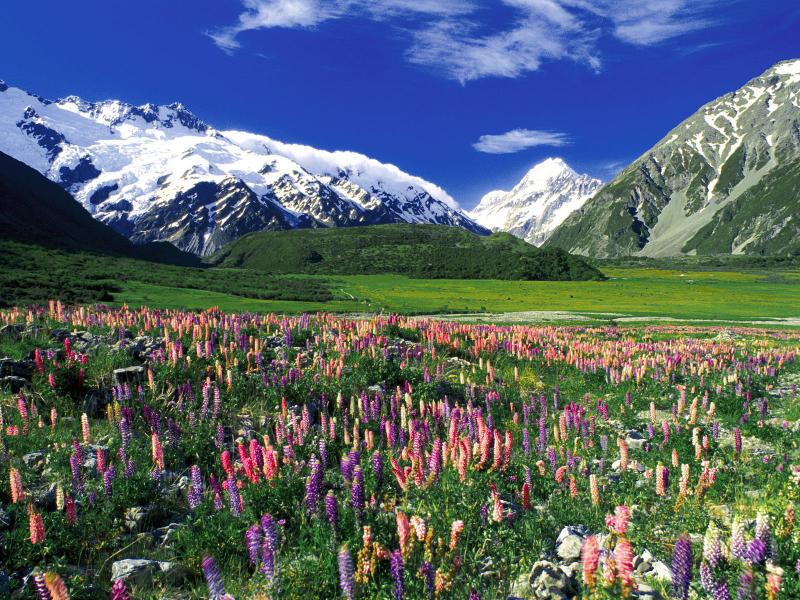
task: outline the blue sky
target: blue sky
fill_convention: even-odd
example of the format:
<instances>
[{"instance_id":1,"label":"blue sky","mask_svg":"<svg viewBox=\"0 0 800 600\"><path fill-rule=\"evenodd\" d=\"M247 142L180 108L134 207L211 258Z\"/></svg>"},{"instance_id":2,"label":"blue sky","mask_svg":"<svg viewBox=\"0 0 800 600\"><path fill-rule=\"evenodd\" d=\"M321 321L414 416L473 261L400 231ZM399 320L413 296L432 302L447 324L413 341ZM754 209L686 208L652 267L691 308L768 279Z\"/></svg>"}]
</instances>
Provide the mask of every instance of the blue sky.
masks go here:
<instances>
[{"instance_id":1,"label":"blue sky","mask_svg":"<svg viewBox=\"0 0 800 600\"><path fill-rule=\"evenodd\" d=\"M182 101L201 118L219 129L240 128L322 148L356 150L442 185L465 207L469 208L488 190L513 186L530 166L549 156L561 156L577 169L605 179L648 148L702 104L735 89L779 60L800 57L800 4L792 0L192 0L138 0L134 3L102 0L4 0L0 6L0 79L50 98L74 94L93 100L117 98L133 103Z\"/></svg>"}]
</instances>

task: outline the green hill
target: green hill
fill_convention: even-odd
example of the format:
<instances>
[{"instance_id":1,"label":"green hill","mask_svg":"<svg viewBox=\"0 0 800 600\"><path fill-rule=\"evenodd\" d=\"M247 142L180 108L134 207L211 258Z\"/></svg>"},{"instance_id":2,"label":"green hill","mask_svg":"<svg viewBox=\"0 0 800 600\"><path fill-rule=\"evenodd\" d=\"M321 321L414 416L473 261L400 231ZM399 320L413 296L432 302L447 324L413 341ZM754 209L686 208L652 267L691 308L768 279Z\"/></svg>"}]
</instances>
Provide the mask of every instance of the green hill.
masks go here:
<instances>
[{"instance_id":1,"label":"green hill","mask_svg":"<svg viewBox=\"0 0 800 600\"><path fill-rule=\"evenodd\" d=\"M212 265L224 267L245 268L268 273L340 274L399 274L417 278L535 280L569 281L602 279L602 273L583 260L557 248L539 249L509 234L497 233L485 237L476 235L459 228L431 225L392 224L362 227L255 233L243 237L225 247L208 260Z\"/></svg>"}]
</instances>

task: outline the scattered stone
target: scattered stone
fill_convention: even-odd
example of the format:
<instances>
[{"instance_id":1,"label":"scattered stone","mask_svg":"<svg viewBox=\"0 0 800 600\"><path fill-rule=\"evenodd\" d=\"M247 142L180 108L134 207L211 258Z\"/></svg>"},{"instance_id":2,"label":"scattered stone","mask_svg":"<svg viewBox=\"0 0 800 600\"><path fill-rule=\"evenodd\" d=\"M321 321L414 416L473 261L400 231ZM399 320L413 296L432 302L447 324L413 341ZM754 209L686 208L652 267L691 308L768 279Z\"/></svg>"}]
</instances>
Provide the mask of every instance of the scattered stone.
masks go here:
<instances>
[{"instance_id":1,"label":"scattered stone","mask_svg":"<svg viewBox=\"0 0 800 600\"><path fill-rule=\"evenodd\" d=\"M572 589L572 584L565 573L555 563L545 560L539 560L533 566L529 579L533 598L545 600L565 600L569 598L568 591Z\"/></svg>"},{"instance_id":2,"label":"scattered stone","mask_svg":"<svg viewBox=\"0 0 800 600\"><path fill-rule=\"evenodd\" d=\"M643 448L647 441L642 434L637 431L633 430L628 432L626 438L626 442L631 450L639 450Z\"/></svg>"},{"instance_id":3,"label":"scattered stone","mask_svg":"<svg viewBox=\"0 0 800 600\"><path fill-rule=\"evenodd\" d=\"M0 531L4 531L11 528L12 520L11 514L4 510L3 506L0 506Z\"/></svg>"},{"instance_id":4,"label":"scattered stone","mask_svg":"<svg viewBox=\"0 0 800 600\"><path fill-rule=\"evenodd\" d=\"M589 534L588 529L583 526L567 526L562 529L556 541L555 550L560 561L568 565L580 560L582 546L584 540Z\"/></svg>"},{"instance_id":5,"label":"scattered stone","mask_svg":"<svg viewBox=\"0 0 800 600\"><path fill-rule=\"evenodd\" d=\"M160 561L145 559L124 559L113 563L111 578L113 580L121 579L135 586L144 586L151 583L154 576L160 573L167 574L174 573L175 569L174 563L164 561Z\"/></svg>"},{"instance_id":6,"label":"scattered stone","mask_svg":"<svg viewBox=\"0 0 800 600\"><path fill-rule=\"evenodd\" d=\"M25 466L39 473L42 471L45 465L45 451L37 451L23 455L22 459Z\"/></svg>"},{"instance_id":7,"label":"scattered stone","mask_svg":"<svg viewBox=\"0 0 800 600\"><path fill-rule=\"evenodd\" d=\"M123 385L127 383L131 386L139 383L143 380L145 373L145 368L142 366L133 366L125 368L115 369L113 375L115 385Z\"/></svg>"}]
</instances>

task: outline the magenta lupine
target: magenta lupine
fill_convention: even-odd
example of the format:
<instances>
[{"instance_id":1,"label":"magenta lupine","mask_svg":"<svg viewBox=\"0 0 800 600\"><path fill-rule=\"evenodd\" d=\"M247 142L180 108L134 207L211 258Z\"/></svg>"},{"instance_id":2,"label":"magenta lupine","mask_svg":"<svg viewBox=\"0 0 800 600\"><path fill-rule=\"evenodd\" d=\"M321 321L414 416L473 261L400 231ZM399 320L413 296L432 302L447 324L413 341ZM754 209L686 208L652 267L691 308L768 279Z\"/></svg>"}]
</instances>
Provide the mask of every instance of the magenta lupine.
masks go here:
<instances>
[{"instance_id":1,"label":"magenta lupine","mask_svg":"<svg viewBox=\"0 0 800 600\"><path fill-rule=\"evenodd\" d=\"M338 559L340 586L344 595L347 600L353 600L355 596L355 591L354 568L352 555L345 545L340 550L338 554Z\"/></svg>"},{"instance_id":2,"label":"magenta lupine","mask_svg":"<svg viewBox=\"0 0 800 600\"><path fill-rule=\"evenodd\" d=\"M741 454L742 450L742 438L741 431L738 427L733 429L734 443L734 447L735 453L737 457Z\"/></svg>"},{"instance_id":3,"label":"magenta lupine","mask_svg":"<svg viewBox=\"0 0 800 600\"><path fill-rule=\"evenodd\" d=\"M402 600L404 596L404 563L401 551L399 549L393 551L391 555L390 565L390 569L394 584L394 592L395 600Z\"/></svg>"},{"instance_id":4,"label":"magenta lupine","mask_svg":"<svg viewBox=\"0 0 800 600\"><path fill-rule=\"evenodd\" d=\"M131 600L131 598L125 582L124 580L118 578L112 585L111 591L112 593L112 600Z\"/></svg>"},{"instance_id":5,"label":"magenta lupine","mask_svg":"<svg viewBox=\"0 0 800 600\"><path fill-rule=\"evenodd\" d=\"M692 573L692 555L690 538L684 534L677 541L674 548L672 561L673 581L673 593L674 597L680 600L687 600Z\"/></svg>"},{"instance_id":6,"label":"magenta lupine","mask_svg":"<svg viewBox=\"0 0 800 600\"><path fill-rule=\"evenodd\" d=\"M202 570L208 587L210 600L221 600L226 594L219 569L214 559L209 556L204 556L201 563Z\"/></svg>"}]
</instances>

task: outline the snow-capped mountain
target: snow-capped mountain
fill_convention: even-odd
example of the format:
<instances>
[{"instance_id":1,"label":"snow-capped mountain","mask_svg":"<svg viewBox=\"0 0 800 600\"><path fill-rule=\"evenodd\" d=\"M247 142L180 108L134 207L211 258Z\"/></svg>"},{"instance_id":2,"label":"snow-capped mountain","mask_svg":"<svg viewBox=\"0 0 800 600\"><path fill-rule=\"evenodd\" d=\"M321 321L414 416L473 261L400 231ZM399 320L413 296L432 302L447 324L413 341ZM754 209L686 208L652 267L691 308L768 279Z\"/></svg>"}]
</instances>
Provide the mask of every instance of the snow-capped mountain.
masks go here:
<instances>
[{"instance_id":1,"label":"snow-capped mountain","mask_svg":"<svg viewBox=\"0 0 800 600\"><path fill-rule=\"evenodd\" d=\"M784 254L796 252L800 245L800 63L800 59L780 62L739 89L707 104L666 135L659 143L629 166L559 227L547 243L578 253L600 257L630 254L661 256L684 254Z\"/></svg>"},{"instance_id":2,"label":"snow-capped mountain","mask_svg":"<svg viewBox=\"0 0 800 600\"><path fill-rule=\"evenodd\" d=\"M535 245L543 244L555 229L572 213L580 208L602 185L601 181L590 176L577 173L560 158L549 158L533 167L511 191L494 191L487 193L469 215L480 224L490 229L509 232Z\"/></svg>"},{"instance_id":3,"label":"snow-capped mountain","mask_svg":"<svg viewBox=\"0 0 800 600\"><path fill-rule=\"evenodd\" d=\"M181 249L201 255L212 253L224 244L249 232L319 226L348 226L398 222L431 223L462 227L481 234L487 232L463 213L453 199L440 187L392 166L354 152L330 152L295 144L283 143L261 135L237 131L216 131L180 104L134 106L115 100L91 103L72 96L53 102L0 82L0 150L38 170L67 189L93 216L138 243L167 240Z\"/></svg>"}]
</instances>

